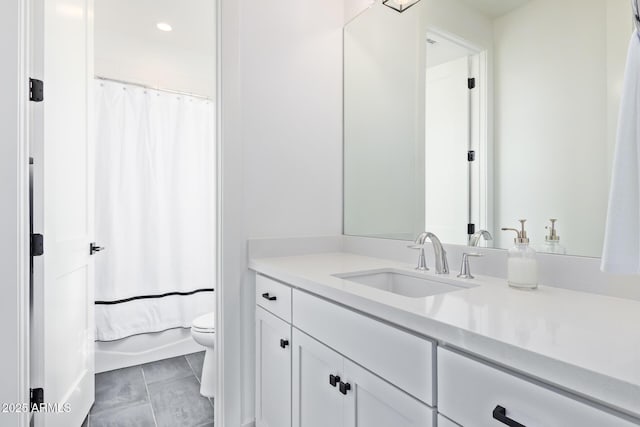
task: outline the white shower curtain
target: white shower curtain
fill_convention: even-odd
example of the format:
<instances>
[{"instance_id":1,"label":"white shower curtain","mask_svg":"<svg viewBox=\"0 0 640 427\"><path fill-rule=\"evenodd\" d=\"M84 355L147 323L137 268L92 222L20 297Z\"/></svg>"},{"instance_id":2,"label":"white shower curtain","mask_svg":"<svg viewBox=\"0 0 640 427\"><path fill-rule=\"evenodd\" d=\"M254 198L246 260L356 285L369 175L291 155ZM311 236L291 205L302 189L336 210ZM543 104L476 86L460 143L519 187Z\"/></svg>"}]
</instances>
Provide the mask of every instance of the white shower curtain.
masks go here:
<instances>
[{"instance_id":1,"label":"white shower curtain","mask_svg":"<svg viewBox=\"0 0 640 427\"><path fill-rule=\"evenodd\" d=\"M189 327L194 317L214 310L215 252L215 128L214 106L212 101L96 79L96 202L96 242L107 249L96 255L96 340L109 341L141 333L156 332L178 327Z\"/></svg>"}]
</instances>

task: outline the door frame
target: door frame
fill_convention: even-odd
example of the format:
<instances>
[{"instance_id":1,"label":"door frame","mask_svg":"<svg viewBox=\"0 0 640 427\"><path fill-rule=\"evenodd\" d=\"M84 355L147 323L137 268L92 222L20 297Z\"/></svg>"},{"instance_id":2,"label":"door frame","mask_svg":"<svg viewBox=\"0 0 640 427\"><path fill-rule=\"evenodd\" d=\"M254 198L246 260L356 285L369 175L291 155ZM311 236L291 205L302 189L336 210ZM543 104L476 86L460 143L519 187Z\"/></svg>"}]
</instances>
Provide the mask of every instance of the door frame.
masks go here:
<instances>
[{"instance_id":1,"label":"door frame","mask_svg":"<svg viewBox=\"0 0 640 427\"><path fill-rule=\"evenodd\" d=\"M29 403L29 249L29 153L28 148L29 126L28 76L29 63L29 14L30 2L26 0L13 0L2 4L0 18L4 35L0 43L0 49L13 67L0 69L0 87L3 93L14 94L0 99L0 110L3 114L0 130L2 140L0 150L0 169L3 173L0 188L3 208L0 212L0 266L3 284L3 297L0 301L0 334L12 343L16 351L0 353L0 377L4 378L0 390L0 401L4 403ZM0 413L1 423L25 427L29 424L29 412Z\"/></svg>"},{"instance_id":2,"label":"door frame","mask_svg":"<svg viewBox=\"0 0 640 427\"><path fill-rule=\"evenodd\" d=\"M470 92L469 137L469 148L476 150L477 157L472 167L478 181L475 186L476 197L470 197L470 222L476 223L476 230L483 229L489 230L493 235L495 231L493 217L494 194L493 187L493 159L494 155L493 136L493 106L492 47L477 45L457 35L437 27L429 27L426 31L458 45L469 52L469 75L476 79L476 90ZM473 190L469 185L469 191Z\"/></svg>"},{"instance_id":3,"label":"door frame","mask_svg":"<svg viewBox=\"0 0 640 427\"><path fill-rule=\"evenodd\" d=\"M244 226L243 177L243 149L241 128L240 81L240 60L239 55L241 2L234 0L217 0L217 125L217 184L218 188L217 207L217 257L216 340L218 360L217 390L215 402L215 426L251 426L256 419L242 420L244 394L243 385L247 372L243 373L241 360L244 328L242 313L244 300L249 297L247 289L248 274L247 263L246 234Z\"/></svg>"},{"instance_id":4,"label":"door frame","mask_svg":"<svg viewBox=\"0 0 640 427\"><path fill-rule=\"evenodd\" d=\"M4 287L4 297L0 302L0 335L14 339L16 352L0 356L0 376L5 379L0 387L0 402L29 403L30 392L29 271L30 234L29 227L29 157L30 113L28 80L31 63L32 0L13 0L1 5L4 40L0 47L8 50L15 60L16 67L12 69L0 69L0 87L6 86L8 93L14 92L14 96L0 99L0 109L15 113L8 118L13 122L0 125L0 133L8 155L0 156L0 170L10 172L0 184L0 194L3 199L3 208L0 212L0 234L10 237L0 239L0 267L3 280L16 285ZM240 420L239 399L224 399L225 394L240 394L237 378L240 370L236 363L225 363L225 359L238 360L234 348L239 349L239 338L229 340L229 351L224 351L225 324L238 324L239 318L234 310L224 311L225 301L231 300L231 307L239 305L239 293L231 292L229 296L224 292L223 279L240 279L236 268L223 269L222 252L228 248L223 243L223 215L233 218L232 212L240 207L232 204L229 209L223 210L222 195L225 188L229 189L237 184L238 171L229 171L230 177L224 181L223 159L229 157L241 160L241 151L235 141L232 123L238 118L233 113L222 116L223 105L236 113L239 109L235 96L224 96L229 92L237 94L239 80L233 70L238 68L237 52L234 48L222 50L223 40L231 39L233 45L238 34L239 7L234 1L214 0L216 4L217 38L217 101L216 105L217 125L216 151L217 155L217 248L217 288L216 309L218 356L218 378L215 418L216 425L224 425L225 421ZM9 420L19 427L28 427L31 413L0 414L1 420ZM229 78L222 83L222 59L226 55L231 67L223 71ZM231 337L239 337L236 325L228 332ZM228 241L237 238L239 233L231 232ZM223 14L229 19L223 28ZM236 146L235 150L224 150L223 145L228 148ZM244 247L244 242L237 242L236 246Z\"/></svg>"}]
</instances>

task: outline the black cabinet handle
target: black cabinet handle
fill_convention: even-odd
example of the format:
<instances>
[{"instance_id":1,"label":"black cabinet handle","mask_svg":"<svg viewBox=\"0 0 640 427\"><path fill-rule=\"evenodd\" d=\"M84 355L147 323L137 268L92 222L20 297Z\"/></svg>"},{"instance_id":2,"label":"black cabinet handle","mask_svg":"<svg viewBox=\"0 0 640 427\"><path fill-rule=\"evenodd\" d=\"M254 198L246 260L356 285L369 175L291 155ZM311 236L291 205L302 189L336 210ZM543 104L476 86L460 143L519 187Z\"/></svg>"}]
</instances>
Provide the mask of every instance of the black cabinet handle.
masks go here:
<instances>
[{"instance_id":1,"label":"black cabinet handle","mask_svg":"<svg viewBox=\"0 0 640 427\"><path fill-rule=\"evenodd\" d=\"M285 339L280 339L280 347L284 349L285 348L289 345L289 341Z\"/></svg>"},{"instance_id":2,"label":"black cabinet handle","mask_svg":"<svg viewBox=\"0 0 640 427\"><path fill-rule=\"evenodd\" d=\"M493 418L510 427L526 427L526 426L506 416L506 409L498 404L493 411Z\"/></svg>"},{"instance_id":3,"label":"black cabinet handle","mask_svg":"<svg viewBox=\"0 0 640 427\"><path fill-rule=\"evenodd\" d=\"M270 296L270 294L268 293L263 293L262 296L265 299L270 301L274 301L278 298L275 296Z\"/></svg>"},{"instance_id":4,"label":"black cabinet handle","mask_svg":"<svg viewBox=\"0 0 640 427\"><path fill-rule=\"evenodd\" d=\"M349 390L351 390L351 386L349 383L345 383L341 381L340 382L339 387L339 391L344 395L346 395Z\"/></svg>"},{"instance_id":5,"label":"black cabinet handle","mask_svg":"<svg viewBox=\"0 0 640 427\"><path fill-rule=\"evenodd\" d=\"M337 375L330 374L329 379L329 384L334 387L340 382L340 376L335 376Z\"/></svg>"}]
</instances>

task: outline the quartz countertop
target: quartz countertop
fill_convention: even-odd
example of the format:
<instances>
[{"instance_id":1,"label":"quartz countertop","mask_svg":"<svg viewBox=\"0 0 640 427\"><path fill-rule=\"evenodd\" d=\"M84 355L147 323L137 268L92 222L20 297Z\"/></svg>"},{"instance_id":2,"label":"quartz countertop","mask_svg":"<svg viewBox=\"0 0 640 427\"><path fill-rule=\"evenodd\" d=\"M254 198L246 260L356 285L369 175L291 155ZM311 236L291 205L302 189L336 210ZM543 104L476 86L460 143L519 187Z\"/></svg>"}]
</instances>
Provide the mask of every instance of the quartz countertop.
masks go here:
<instances>
[{"instance_id":1,"label":"quartz countertop","mask_svg":"<svg viewBox=\"0 0 640 427\"><path fill-rule=\"evenodd\" d=\"M398 295L333 276L337 274L390 268L413 273L413 266L393 261L346 253L324 253L309 255L251 259L249 265L252 270L379 319L437 340L443 345L452 346L577 395L640 418L640 302L545 286L533 291L516 290L509 287L505 279L483 276L465 280L456 279L456 273L437 275L431 271L423 273L431 280L473 286L447 293L417 298Z\"/></svg>"}]
</instances>

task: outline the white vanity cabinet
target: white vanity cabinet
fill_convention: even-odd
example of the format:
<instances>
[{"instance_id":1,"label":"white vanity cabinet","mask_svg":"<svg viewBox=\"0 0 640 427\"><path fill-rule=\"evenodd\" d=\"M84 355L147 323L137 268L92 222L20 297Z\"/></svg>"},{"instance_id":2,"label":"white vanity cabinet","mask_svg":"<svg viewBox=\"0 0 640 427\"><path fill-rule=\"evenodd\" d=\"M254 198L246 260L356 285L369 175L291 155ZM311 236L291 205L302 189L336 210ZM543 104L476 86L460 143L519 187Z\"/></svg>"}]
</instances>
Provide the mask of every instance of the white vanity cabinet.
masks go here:
<instances>
[{"instance_id":1,"label":"white vanity cabinet","mask_svg":"<svg viewBox=\"0 0 640 427\"><path fill-rule=\"evenodd\" d=\"M302 332L294 328L293 337L293 427L300 427L392 427L434 427L434 410L383 380Z\"/></svg>"},{"instance_id":2,"label":"white vanity cabinet","mask_svg":"<svg viewBox=\"0 0 640 427\"><path fill-rule=\"evenodd\" d=\"M304 292L296 290L262 275L256 276L256 427L430 427L435 426L436 411L430 406L434 400L434 365L435 345L430 340L416 336Z\"/></svg>"},{"instance_id":3,"label":"white vanity cabinet","mask_svg":"<svg viewBox=\"0 0 640 427\"><path fill-rule=\"evenodd\" d=\"M294 329L293 334L293 362L292 391L293 401L292 410L294 427L321 427L332 426L339 427L344 425L344 407L345 395L340 392L340 383L344 378L343 357L339 354L303 333Z\"/></svg>"},{"instance_id":4,"label":"white vanity cabinet","mask_svg":"<svg viewBox=\"0 0 640 427\"><path fill-rule=\"evenodd\" d=\"M434 420L436 415L435 410L426 405L358 365L344 358L344 378L350 386L345 403L345 427L430 427L436 425Z\"/></svg>"},{"instance_id":5,"label":"white vanity cabinet","mask_svg":"<svg viewBox=\"0 0 640 427\"><path fill-rule=\"evenodd\" d=\"M629 427L638 425L570 397L549 387L537 384L454 351L439 347L438 352L438 411L448 418L465 427L526 426L569 427Z\"/></svg>"},{"instance_id":6,"label":"white vanity cabinet","mask_svg":"<svg viewBox=\"0 0 640 427\"><path fill-rule=\"evenodd\" d=\"M292 288L262 275L256 275L256 282L256 388L256 398L255 402L256 420L256 427L291 427L291 349L292 345L291 312L291 300Z\"/></svg>"},{"instance_id":7,"label":"white vanity cabinet","mask_svg":"<svg viewBox=\"0 0 640 427\"><path fill-rule=\"evenodd\" d=\"M639 425L621 416L551 387L481 361L474 356L438 345L434 341L378 320L344 306L293 288L258 274L256 284L256 427L465 427L530 426L561 427L629 427Z\"/></svg>"},{"instance_id":8,"label":"white vanity cabinet","mask_svg":"<svg viewBox=\"0 0 640 427\"><path fill-rule=\"evenodd\" d=\"M256 427L291 427L291 326L274 315L259 307L256 308Z\"/></svg>"}]
</instances>

